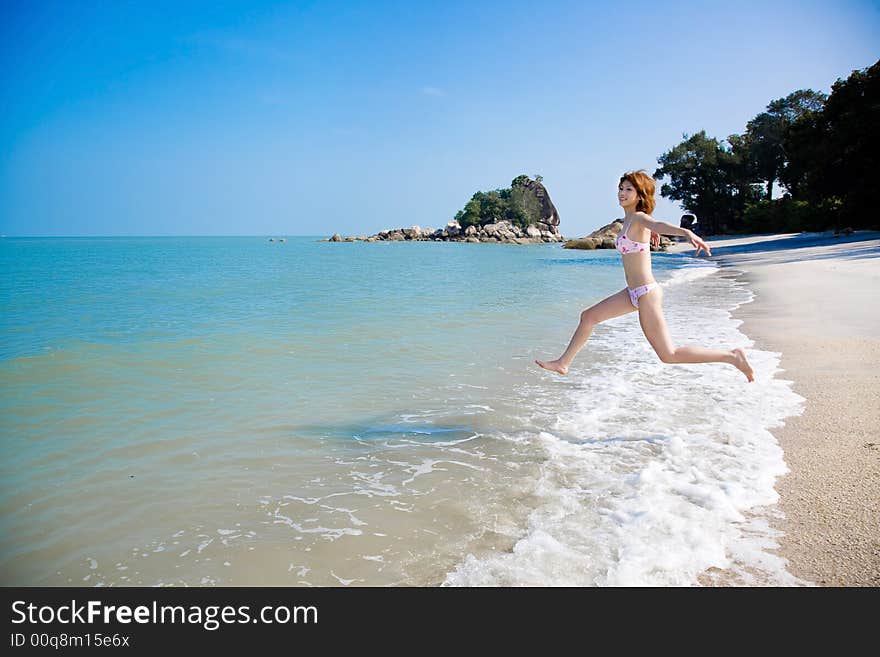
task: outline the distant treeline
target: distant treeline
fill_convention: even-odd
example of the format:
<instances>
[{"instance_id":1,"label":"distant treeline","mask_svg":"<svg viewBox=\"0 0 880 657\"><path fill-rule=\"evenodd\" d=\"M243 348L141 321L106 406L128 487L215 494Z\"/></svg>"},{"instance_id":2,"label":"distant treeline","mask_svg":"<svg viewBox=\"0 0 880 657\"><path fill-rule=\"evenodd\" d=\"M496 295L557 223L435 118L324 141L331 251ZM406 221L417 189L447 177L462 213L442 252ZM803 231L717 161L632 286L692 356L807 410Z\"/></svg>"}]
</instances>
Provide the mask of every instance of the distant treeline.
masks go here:
<instances>
[{"instance_id":1,"label":"distant treeline","mask_svg":"<svg viewBox=\"0 0 880 657\"><path fill-rule=\"evenodd\" d=\"M701 131L685 139L658 159L661 165L653 176L667 181L661 186L661 196L679 201L687 211L696 214L701 234L816 231L834 228L880 228L880 214L874 206L877 201L880 143L880 61L865 69L855 71L845 80L837 79L829 96L812 90L799 90L771 102L765 110L747 123L744 134L734 134L720 141ZM774 182L784 191L782 198L771 198Z\"/></svg>"}]
</instances>

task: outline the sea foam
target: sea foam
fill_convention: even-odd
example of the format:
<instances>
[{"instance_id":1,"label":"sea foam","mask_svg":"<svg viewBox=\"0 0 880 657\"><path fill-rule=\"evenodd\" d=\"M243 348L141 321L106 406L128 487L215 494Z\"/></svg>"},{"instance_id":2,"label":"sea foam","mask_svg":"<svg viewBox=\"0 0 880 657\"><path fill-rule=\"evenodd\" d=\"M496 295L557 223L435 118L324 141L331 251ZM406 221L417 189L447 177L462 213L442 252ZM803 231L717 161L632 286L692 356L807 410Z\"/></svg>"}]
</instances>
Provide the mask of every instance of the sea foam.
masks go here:
<instances>
[{"instance_id":1,"label":"sea foam","mask_svg":"<svg viewBox=\"0 0 880 657\"><path fill-rule=\"evenodd\" d=\"M446 577L443 585L509 585L694 586L708 568L729 569L735 581L752 584L805 584L786 572L784 560L771 552L779 535L769 521L779 515L774 480L787 471L781 448L769 430L802 411L803 399L791 390L791 382L773 376L779 372L780 354L751 348L746 350L755 370L755 383L747 383L740 372L725 364L663 365L647 344L634 313L608 322L605 330L596 330L566 379L548 375L542 397L535 404L545 410L532 414L533 440L547 458L535 488L537 501L511 551L466 555ZM730 312L754 297L742 283L718 275L716 266L702 264L677 270L664 282L666 317L674 343L724 348L752 345Z\"/></svg>"}]
</instances>

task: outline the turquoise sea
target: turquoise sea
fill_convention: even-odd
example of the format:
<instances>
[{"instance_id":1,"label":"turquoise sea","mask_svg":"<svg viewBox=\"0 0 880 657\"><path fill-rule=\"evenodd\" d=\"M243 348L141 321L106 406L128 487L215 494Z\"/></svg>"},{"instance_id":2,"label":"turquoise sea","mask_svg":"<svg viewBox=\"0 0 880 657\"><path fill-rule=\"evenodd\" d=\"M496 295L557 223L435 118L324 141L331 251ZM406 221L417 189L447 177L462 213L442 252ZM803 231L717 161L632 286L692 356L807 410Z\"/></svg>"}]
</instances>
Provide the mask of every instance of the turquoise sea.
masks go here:
<instances>
[{"instance_id":1,"label":"turquoise sea","mask_svg":"<svg viewBox=\"0 0 880 657\"><path fill-rule=\"evenodd\" d=\"M780 355L755 349L730 312L753 297L734 272L686 255L652 254L655 277L664 284L666 315L674 341L716 347L747 346L757 373L754 385L728 365L662 365L641 334L636 312L601 324L564 378L539 369L532 360L557 357L568 343L582 309L625 287L619 253L566 250L559 244L521 245L418 242L329 243L318 237L288 237L284 243L261 237L6 238L0 239L0 436L2 440L0 571L3 585L691 585L713 565L776 584L793 581L774 554L775 479L786 470L781 450L768 430L801 410L802 401L777 374Z\"/></svg>"}]
</instances>

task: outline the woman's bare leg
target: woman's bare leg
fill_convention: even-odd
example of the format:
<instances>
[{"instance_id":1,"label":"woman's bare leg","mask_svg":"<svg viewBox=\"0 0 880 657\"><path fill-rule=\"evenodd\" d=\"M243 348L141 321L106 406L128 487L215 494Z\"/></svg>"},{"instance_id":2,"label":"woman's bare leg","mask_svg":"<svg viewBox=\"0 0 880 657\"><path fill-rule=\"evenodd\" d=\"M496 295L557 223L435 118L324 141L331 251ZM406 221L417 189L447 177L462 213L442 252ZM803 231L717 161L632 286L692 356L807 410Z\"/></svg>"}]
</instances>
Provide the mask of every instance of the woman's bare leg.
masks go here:
<instances>
[{"instance_id":1,"label":"woman's bare leg","mask_svg":"<svg viewBox=\"0 0 880 657\"><path fill-rule=\"evenodd\" d=\"M558 359L551 361L534 360L542 368L562 374L567 374L571 362L590 337L593 328L599 323L636 310L631 303L627 289L625 288L619 292L612 295L582 312L580 316L580 322L565 351Z\"/></svg>"},{"instance_id":2,"label":"woman's bare leg","mask_svg":"<svg viewBox=\"0 0 880 657\"><path fill-rule=\"evenodd\" d=\"M674 348L662 311L662 288L657 287L642 296L639 300L639 318L644 334L663 363L693 363L720 362L732 365L741 371L751 383L754 379L754 373L742 349L738 348L727 351L706 348L690 345Z\"/></svg>"}]
</instances>

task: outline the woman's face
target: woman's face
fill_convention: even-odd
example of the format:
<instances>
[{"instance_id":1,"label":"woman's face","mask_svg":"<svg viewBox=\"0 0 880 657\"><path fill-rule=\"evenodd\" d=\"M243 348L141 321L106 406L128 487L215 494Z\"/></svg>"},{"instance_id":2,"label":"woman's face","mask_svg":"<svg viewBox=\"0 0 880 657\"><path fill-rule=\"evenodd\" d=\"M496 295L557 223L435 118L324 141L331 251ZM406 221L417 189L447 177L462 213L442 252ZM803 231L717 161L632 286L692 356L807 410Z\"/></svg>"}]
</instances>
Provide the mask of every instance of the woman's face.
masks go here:
<instances>
[{"instance_id":1,"label":"woman's face","mask_svg":"<svg viewBox=\"0 0 880 657\"><path fill-rule=\"evenodd\" d=\"M628 180L624 180L619 184L618 191L618 197L619 203L623 208L627 208L631 206L635 206L638 202L638 195L634 186Z\"/></svg>"}]
</instances>

